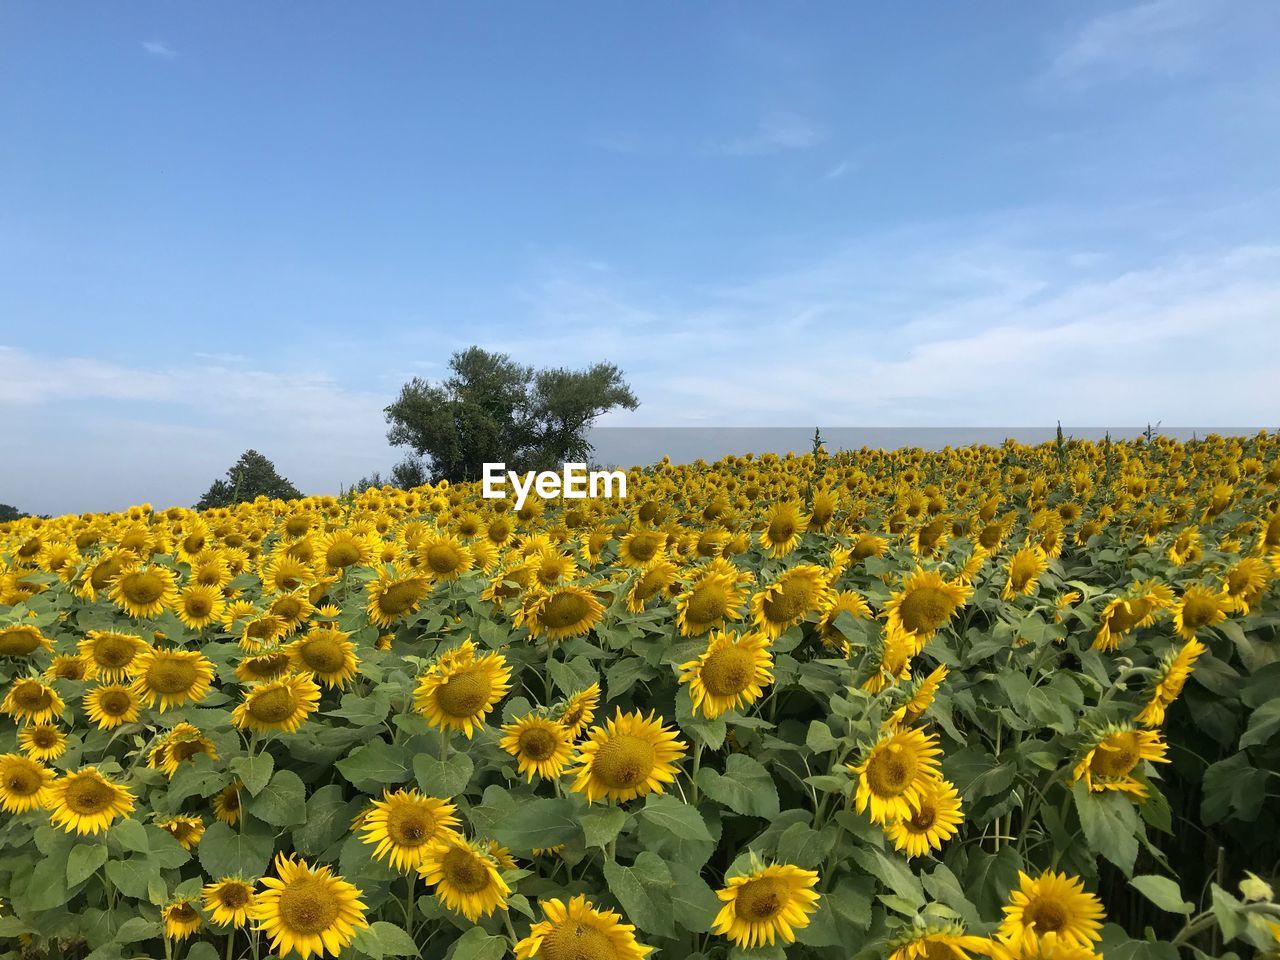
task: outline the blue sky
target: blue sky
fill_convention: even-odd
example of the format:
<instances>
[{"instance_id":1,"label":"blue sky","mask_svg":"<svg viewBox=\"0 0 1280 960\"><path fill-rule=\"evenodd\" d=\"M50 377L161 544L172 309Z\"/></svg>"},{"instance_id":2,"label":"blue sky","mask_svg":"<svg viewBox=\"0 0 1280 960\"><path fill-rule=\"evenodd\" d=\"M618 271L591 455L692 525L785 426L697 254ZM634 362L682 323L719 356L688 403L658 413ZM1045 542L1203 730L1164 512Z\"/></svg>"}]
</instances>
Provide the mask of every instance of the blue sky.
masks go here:
<instances>
[{"instance_id":1,"label":"blue sky","mask_svg":"<svg viewBox=\"0 0 1280 960\"><path fill-rule=\"evenodd\" d=\"M411 375L437 376L451 351L475 342L535 364L578 365L606 357L624 367L643 404L609 425L1039 426L1049 424L1271 425L1280 420L1280 235L1280 5L1269 1L1156 0L1138 4L554 3L0 4L0 502L53 512L190 502L249 445L264 451L305 490L325 492L398 458L385 442L381 409Z\"/></svg>"}]
</instances>

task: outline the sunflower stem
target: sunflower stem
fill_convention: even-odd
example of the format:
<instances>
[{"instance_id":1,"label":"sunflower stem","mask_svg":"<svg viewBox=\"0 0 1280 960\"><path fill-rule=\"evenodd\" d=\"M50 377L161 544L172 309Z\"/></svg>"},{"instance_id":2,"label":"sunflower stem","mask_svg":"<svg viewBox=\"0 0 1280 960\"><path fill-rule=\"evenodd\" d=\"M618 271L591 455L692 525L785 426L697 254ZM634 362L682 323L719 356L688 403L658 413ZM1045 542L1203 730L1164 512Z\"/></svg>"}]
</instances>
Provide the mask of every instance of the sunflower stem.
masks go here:
<instances>
[{"instance_id":1,"label":"sunflower stem","mask_svg":"<svg viewBox=\"0 0 1280 960\"><path fill-rule=\"evenodd\" d=\"M509 910L503 908L502 913L504 925L511 941L513 949L518 941L510 915Z\"/></svg>"},{"instance_id":2,"label":"sunflower stem","mask_svg":"<svg viewBox=\"0 0 1280 960\"><path fill-rule=\"evenodd\" d=\"M415 904L414 893L416 870L411 869L407 878L407 887L404 907L405 913L405 928L411 940L415 938Z\"/></svg>"},{"instance_id":3,"label":"sunflower stem","mask_svg":"<svg viewBox=\"0 0 1280 960\"><path fill-rule=\"evenodd\" d=\"M448 761L450 754L450 738L448 728L441 726L441 761Z\"/></svg>"},{"instance_id":4,"label":"sunflower stem","mask_svg":"<svg viewBox=\"0 0 1280 960\"><path fill-rule=\"evenodd\" d=\"M234 947L235 927L232 926L227 935L227 941L225 955L225 960L233 960L234 954Z\"/></svg>"}]
</instances>

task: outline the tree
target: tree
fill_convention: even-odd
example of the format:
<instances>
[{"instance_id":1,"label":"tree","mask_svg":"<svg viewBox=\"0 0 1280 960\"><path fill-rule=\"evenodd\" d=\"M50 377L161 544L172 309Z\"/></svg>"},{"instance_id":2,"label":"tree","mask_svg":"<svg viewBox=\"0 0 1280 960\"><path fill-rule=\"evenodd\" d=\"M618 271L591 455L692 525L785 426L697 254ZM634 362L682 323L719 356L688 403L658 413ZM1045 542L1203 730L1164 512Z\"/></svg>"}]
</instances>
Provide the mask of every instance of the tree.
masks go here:
<instances>
[{"instance_id":1,"label":"tree","mask_svg":"<svg viewBox=\"0 0 1280 960\"><path fill-rule=\"evenodd\" d=\"M213 507L222 507L253 500L260 496L276 499L294 499L302 496L301 492L288 481L277 473L275 466L270 460L255 450L250 449L244 452L236 463L228 470L226 479L216 479L197 504L195 509L207 509Z\"/></svg>"},{"instance_id":2,"label":"tree","mask_svg":"<svg viewBox=\"0 0 1280 960\"><path fill-rule=\"evenodd\" d=\"M0 503L0 523L4 523L20 519L28 514L11 505Z\"/></svg>"},{"instance_id":3,"label":"tree","mask_svg":"<svg viewBox=\"0 0 1280 960\"><path fill-rule=\"evenodd\" d=\"M617 407L633 410L640 404L615 365L602 361L582 370L555 368L540 370L514 362L509 356L473 347L454 354L449 364L452 375L437 385L416 377L404 385L397 400L385 409L390 443L410 447L420 457L426 457L431 480L479 480L484 462L505 462L510 470L543 469L562 462L585 462L592 449L585 433L598 416Z\"/></svg>"}]
</instances>

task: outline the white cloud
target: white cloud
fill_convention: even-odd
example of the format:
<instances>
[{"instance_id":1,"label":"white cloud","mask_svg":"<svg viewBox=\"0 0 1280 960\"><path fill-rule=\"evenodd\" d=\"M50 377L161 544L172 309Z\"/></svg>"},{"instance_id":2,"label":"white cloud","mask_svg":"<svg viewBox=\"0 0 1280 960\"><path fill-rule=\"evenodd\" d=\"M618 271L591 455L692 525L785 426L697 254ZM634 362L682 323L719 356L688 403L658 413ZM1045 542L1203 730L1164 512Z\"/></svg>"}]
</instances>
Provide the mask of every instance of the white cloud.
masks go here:
<instances>
[{"instance_id":1,"label":"white cloud","mask_svg":"<svg viewBox=\"0 0 1280 960\"><path fill-rule=\"evenodd\" d=\"M1059 80L1080 83L1096 78L1100 73L1113 74L1145 73L1168 74L1179 72L1194 63L1198 30L1210 12L1202 0L1153 0L1144 3L1104 13L1086 22L1054 56L1049 75Z\"/></svg>"},{"instance_id":2,"label":"white cloud","mask_svg":"<svg viewBox=\"0 0 1280 960\"><path fill-rule=\"evenodd\" d=\"M162 40L155 39L151 40L143 41L141 45L145 52L155 57L162 59L175 59L178 55L177 51Z\"/></svg>"},{"instance_id":3,"label":"white cloud","mask_svg":"<svg viewBox=\"0 0 1280 960\"><path fill-rule=\"evenodd\" d=\"M754 130L749 135L724 142L718 146L718 152L739 156L767 155L787 151L809 149L825 141L825 133L809 119L792 113L780 112L770 114L761 119Z\"/></svg>"},{"instance_id":4,"label":"white cloud","mask_svg":"<svg viewBox=\"0 0 1280 960\"><path fill-rule=\"evenodd\" d=\"M854 165L848 160L842 160L829 168L823 175L823 180L835 180L841 178L854 169Z\"/></svg>"}]
</instances>

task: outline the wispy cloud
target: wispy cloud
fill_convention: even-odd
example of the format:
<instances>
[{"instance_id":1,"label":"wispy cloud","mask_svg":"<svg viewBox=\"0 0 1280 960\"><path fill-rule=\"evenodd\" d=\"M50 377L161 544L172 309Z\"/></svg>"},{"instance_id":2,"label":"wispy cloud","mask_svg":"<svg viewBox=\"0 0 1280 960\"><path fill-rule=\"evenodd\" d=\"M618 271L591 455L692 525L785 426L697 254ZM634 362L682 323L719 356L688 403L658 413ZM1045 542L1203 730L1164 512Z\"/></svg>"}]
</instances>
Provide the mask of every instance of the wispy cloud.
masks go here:
<instances>
[{"instance_id":1,"label":"wispy cloud","mask_svg":"<svg viewBox=\"0 0 1280 960\"><path fill-rule=\"evenodd\" d=\"M841 160L827 169L823 175L823 180L834 180L842 178L854 168L854 164L848 160Z\"/></svg>"},{"instance_id":2,"label":"wispy cloud","mask_svg":"<svg viewBox=\"0 0 1280 960\"><path fill-rule=\"evenodd\" d=\"M1151 0L1145 3L1107 12L1088 21L1058 50L1051 63L1049 73L1052 78L1070 83L1086 83L1103 75L1118 75L1138 73L1173 74L1195 63L1197 31L1210 12L1202 0Z\"/></svg>"},{"instance_id":3,"label":"wispy cloud","mask_svg":"<svg viewBox=\"0 0 1280 960\"><path fill-rule=\"evenodd\" d=\"M717 146L718 151L729 155L744 156L766 155L788 151L809 149L823 142L826 137L825 132L811 120L794 113L780 112L770 114L761 119L754 130L748 135L724 141Z\"/></svg>"},{"instance_id":4,"label":"wispy cloud","mask_svg":"<svg viewBox=\"0 0 1280 960\"><path fill-rule=\"evenodd\" d=\"M150 55L162 59L174 59L178 57L178 52L163 40L154 39L141 42L141 45L144 51Z\"/></svg>"}]
</instances>

